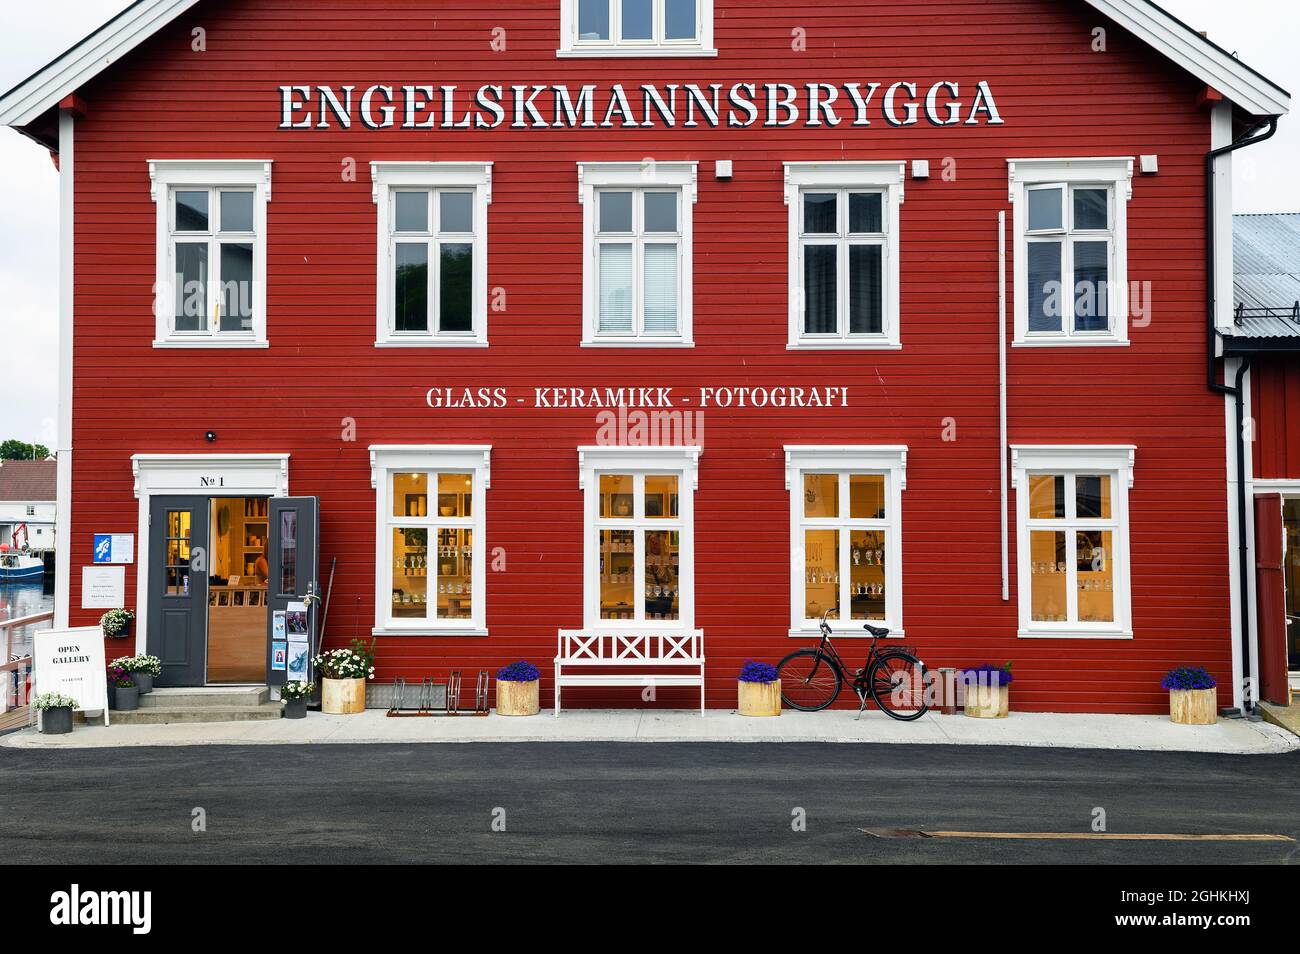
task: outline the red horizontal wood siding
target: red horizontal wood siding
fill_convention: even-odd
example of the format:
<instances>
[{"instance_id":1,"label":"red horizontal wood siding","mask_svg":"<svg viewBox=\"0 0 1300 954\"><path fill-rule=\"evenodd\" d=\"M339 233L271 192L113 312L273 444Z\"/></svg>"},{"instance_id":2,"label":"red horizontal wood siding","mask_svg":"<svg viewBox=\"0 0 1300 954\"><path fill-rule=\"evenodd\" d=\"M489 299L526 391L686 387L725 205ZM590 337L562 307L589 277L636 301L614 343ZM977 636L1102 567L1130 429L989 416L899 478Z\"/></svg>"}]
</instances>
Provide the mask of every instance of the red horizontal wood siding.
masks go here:
<instances>
[{"instance_id":1,"label":"red horizontal wood siding","mask_svg":"<svg viewBox=\"0 0 1300 954\"><path fill-rule=\"evenodd\" d=\"M76 609L93 532L135 528L131 454L289 452L292 493L321 497L324 559L339 558L328 627L334 644L372 630L375 504L366 451L370 443L492 443L487 547L505 547L507 568L487 578L489 638L380 638L379 678L423 676L531 658L549 678L557 628L582 625L582 505L575 447L595 442L594 413L569 410L429 410L422 398L431 385L504 386L522 397L534 386L847 385L852 406L821 411L756 409L708 412L696 505L696 622L707 633L709 705L735 705L734 675L745 659L777 660L790 650L789 527L783 444L907 444L911 449L904 503L904 612L907 635L931 667L1015 661L1015 707L1030 710L1159 712L1166 703L1158 678L1172 664L1201 663L1226 682L1230 672L1223 403L1204 388L1204 161L1210 118L1196 106L1198 84L1080 2L1015 1L829 0L807 8L763 0L716 0L716 59L558 60L558 2L214 0L197 7L83 90L91 111L76 129L74 467L71 547L73 624L91 623L99 613ZM1129 214L1130 279L1152 283L1152 321L1131 331L1131 348L1013 349L1009 357L1011 443L1131 443L1138 446L1131 506L1133 641L1018 640L1013 564L1012 601L999 599L996 213L1007 208L1007 158L1038 156L1134 156L1159 154L1160 175L1136 179ZM805 128L402 130L278 130L279 84L435 83L471 90L483 84L694 82L932 82L958 80L967 103L980 79L991 83L1005 125ZM901 230L902 351L792 353L786 349L787 217L781 182L785 160L932 160L935 178L907 183ZM374 349L376 212L366 165L371 159L494 161L488 287L506 289L507 310L489 314L489 350ZM273 158L268 255L268 351L153 350L154 219L148 158ZM700 161L694 264L695 349L639 351L580 348L582 249L575 163L646 158ZM639 704L635 692L574 691L573 704ZM713 160L734 159L734 180L714 180ZM689 705L689 692L662 691L659 705ZM491 50L494 27L506 28L507 51ZM191 50L193 28L206 30L206 53ZM1093 52L1095 27L1108 29L1106 51ZM356 420L356 441L341 440L343 418ZM791 49L794 29L806 29L807 51ZM957 422L957 440L942 440L946 418ZM355 182L340 175L348 158L359 166Z\"/></svg>"}]
</instances>

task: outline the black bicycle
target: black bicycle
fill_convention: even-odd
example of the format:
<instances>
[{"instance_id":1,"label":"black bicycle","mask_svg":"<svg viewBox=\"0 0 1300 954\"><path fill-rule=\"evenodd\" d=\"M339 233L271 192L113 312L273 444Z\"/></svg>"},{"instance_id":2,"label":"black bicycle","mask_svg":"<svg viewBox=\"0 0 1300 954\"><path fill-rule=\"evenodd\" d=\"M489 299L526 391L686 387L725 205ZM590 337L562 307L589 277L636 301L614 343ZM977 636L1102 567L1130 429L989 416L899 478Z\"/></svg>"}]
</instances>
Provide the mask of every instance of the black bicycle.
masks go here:
<instances>
[{"instance_id":1,"label":"black bicycle","mask_svg":"<svg viewBox=\"0 0 1300 954\"><path fill-rule=\"evenodd\" d=\"M929 711L926 698L927 670L922 661L900 647L878 648L878 641L890 634L888 629L867 624L863 628L873 637L866 662L850 676L848 668L831 642L832 631L827 621L828 612L820 621L821 641L817 648L799 650L788 655L778 665L783 701L792 708L802 711L820 711L830 706L839 695L845 681L849 680L860 701L858 719L870 698L889 717L902 721L914 721Z\"/></svg>"}]
</instances>

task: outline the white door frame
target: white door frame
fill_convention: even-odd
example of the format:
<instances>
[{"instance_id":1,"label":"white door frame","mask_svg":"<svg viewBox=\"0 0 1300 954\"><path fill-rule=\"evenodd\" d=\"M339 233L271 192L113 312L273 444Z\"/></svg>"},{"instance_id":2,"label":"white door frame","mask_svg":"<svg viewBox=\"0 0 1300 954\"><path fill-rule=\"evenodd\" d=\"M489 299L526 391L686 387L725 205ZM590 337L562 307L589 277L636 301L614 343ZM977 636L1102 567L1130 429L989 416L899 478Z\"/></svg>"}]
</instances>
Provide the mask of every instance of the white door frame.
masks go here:
<instances>
[{"instance_id":1,"label":"white door frame","mask_svg":"<svg viewBox=\"0 0 1300 954\"><path fill-rule=\"evenodd\" d=\"M148 618L148 587L151 576L149 536L151 496L251 496L284 497L289 495L288 454L138 454L131 457L135 496L139 501L137 542L136 653L146 653Z\"/></svg>"}]
</instances>

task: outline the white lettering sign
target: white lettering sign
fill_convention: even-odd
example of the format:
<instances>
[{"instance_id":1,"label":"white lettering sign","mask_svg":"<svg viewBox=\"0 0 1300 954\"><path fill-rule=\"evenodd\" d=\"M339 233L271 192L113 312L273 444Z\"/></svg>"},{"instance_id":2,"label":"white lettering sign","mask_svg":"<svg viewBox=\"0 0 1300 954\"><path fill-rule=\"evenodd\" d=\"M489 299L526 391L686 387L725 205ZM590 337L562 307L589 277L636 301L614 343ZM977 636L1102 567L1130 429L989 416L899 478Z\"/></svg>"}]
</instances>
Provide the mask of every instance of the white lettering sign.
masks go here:
<instances>
[{"instance_id":1,"label":"white lettering sign","mask_svg":"<svg viewBox=\"0 0 1300 954\"><path fill-rule=\"evenodd\" d=\"M83 566L82 571L82 595L81 608L86 609L109 609L124 607L125 581L125 567L119 566Z\"/></svg>"},{"instance_id":2,"label":"white lettering sign","mask_svg":"<svg viewBox=\"0 0 1300 954\"><path fill-rule=\"evenodd\" d=\"M55 692L77 700L77 709L83 711L103 711L107 722L107 682L104 644L102 630L98 626L72 629L36 631L33 638L33 680L36 694Z\"/></svg>"}]
</instances>

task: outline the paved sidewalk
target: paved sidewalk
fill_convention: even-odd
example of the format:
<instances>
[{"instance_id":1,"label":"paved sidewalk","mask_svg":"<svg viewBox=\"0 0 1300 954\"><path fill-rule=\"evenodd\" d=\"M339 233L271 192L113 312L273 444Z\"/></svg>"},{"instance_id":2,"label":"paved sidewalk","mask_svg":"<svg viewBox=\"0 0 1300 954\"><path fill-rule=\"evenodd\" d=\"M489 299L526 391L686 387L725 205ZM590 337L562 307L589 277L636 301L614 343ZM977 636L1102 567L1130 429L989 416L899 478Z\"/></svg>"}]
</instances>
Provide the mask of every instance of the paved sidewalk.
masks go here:
<instances>
[{"instance_id":1,"label":"paved sidewalk","mask_svg":"<svg viewBox=\"0 0 1300 954\"><path fill-rule=\"evenodd\" d=\"M0 738L0 745L27 748L75 748L161 745L488 742L808 742L989 745L1253 754L1279 753L1300 749L1300 738L1274 725L1226 719L1213 726L1172 725L1167 716L1015 713L1005 720L979 720L960 715L929 715L915 723L900 723L871 711L855 722L852 712L839 710L816 713L786 712L775 718L746 718L725 710L712 710L702 717L697 711L639 710L569 710L556 720L547 710L535 717L387 717L382 709L349 716L336 716L310 712L306 719L224 723L109 726L79 724L69 736L43 736L30 729Z\"/></svg>"}]
</instances>

